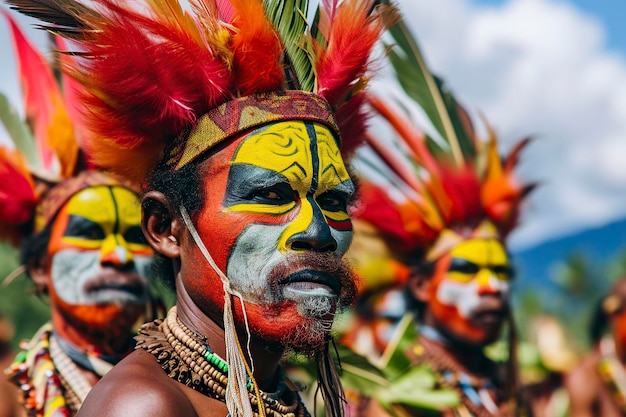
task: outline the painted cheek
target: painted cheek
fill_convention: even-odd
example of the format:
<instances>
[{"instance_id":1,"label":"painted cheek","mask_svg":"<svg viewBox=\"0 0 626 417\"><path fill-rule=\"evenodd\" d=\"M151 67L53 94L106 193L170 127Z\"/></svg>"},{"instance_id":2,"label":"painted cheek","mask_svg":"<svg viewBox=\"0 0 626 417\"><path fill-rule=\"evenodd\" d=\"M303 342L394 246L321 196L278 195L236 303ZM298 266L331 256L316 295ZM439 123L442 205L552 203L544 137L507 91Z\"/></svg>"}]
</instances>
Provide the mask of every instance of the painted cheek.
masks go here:
<instances>
[{"instance_id":1,"label":"painted cheek","mask_svg":"<svg viewBox=\"0 0 626 417\"><path fill-rule=\"evenodd\" d=\"M429 306L435 319L449 330L449 332L456 336L466 340L478 342L484 340L486 333L485 331L472 325L460 312L456 306L444 305L436 298Z\"/></svg>"},{"instance_id":2,"label":"painted cheek","mask_svg":"<svg viewBox=\"0 0 626 417\"><path fill-rule=\"evenodd\" d=\"M290 249L288 243L289 238L299 233L305 232L314 220L314 209L312 204L306 196L299 196L293 218L280 236L276 246L280 252L284 252Z\"/></svg>"}]
</instances>

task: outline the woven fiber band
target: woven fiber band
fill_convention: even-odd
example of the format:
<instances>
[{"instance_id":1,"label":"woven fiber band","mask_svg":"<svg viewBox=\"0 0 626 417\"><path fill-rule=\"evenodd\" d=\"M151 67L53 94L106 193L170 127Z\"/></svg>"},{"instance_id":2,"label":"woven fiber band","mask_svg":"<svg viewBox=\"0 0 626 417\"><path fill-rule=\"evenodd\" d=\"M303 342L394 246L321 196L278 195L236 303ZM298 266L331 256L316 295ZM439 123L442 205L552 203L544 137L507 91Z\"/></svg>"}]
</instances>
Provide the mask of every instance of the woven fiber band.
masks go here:
<instances>
[{"instance_id":1,"label":"woven fiber band","mask_svg":"<svg viewBox=\"0 0 626 417\"><path fill-rule=\"evenodd\" d=\"M87 188L98 186L120 186L129 189L135 193L138 193L138 189L135 185L121 179L112 177L99 171L84 171L77 176L67 179L56 185L46 193L41 202L37 205L35 217L35 232L37 233L43 230L51 221L66 202L74 195Z\"/></svg>"},{"instance_id":2,"label":"woven fiber band","mask_svg":"<svg viewBox=\"0 0 626 417\"><path fill-rule=\"evenodd\" d=\"M324 124L336 133L336 138L340 137L338 128L329 104L320 96L303 91L287 90L287 91L253 95L232 100L225 103L213 109L198 119L197 123L189 133L176 140L174 145L167 153L167 166L173 170L177 170L191 162L202 154L216 145L238 134L273 122L293 120L315 121Z\"/></svg>"}]
</instances>

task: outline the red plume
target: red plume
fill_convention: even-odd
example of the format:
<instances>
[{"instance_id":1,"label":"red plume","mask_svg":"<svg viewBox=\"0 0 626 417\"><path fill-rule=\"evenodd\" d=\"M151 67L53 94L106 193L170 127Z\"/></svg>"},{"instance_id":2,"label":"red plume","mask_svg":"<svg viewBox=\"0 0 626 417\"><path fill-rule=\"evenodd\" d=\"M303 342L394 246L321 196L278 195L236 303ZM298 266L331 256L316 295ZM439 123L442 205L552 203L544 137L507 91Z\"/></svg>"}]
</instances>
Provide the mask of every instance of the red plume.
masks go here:
<instances>
[{"instance_id":1,"label":"red plume","mask_svg":"<svg viewBox=\"0 0 626 417\"><path fill-rule=\"evenodd\" d=\"M365 75L366 66L373 48L386 24L378 14L370 15L372 1L354 0L346 0L337 8L334 20L330 25L327 37L328 47L324 50L318 51L318 59L316 65L318 88L317 93L327 99L332 106L338 106L345 100L359 79Z\"/></svg>"},{"instance_id":2,"label":"red plume","mask_svg":"<svg viewBox=\"0 0 626 417\"><path fill-rule=\"evenodd\" d=\"M230 0L237 11L233 24L236 28L236 32L232 35L232 48L234 55L234 69L236 73L237 85L242 96L249 95L253 93L264 92L281 89L284 81L283 69L280 64L283 48L278 34L271 23L266 17L262 2L258 0Z\"/></svg>"}]
</instances>

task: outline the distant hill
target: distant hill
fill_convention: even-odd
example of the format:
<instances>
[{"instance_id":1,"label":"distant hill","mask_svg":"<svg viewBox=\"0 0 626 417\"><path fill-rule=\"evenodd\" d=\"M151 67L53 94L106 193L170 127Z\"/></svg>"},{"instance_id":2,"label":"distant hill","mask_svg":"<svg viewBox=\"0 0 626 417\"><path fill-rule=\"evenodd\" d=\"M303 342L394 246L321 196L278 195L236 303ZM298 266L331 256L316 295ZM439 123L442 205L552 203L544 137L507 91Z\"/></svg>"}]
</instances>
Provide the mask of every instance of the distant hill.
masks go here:
<instances>
[{"instance_id":1,"label":"distant hill","mask_svg":"<svg viewBox=\"0 0 626 417\"><path fill-rule=\"evenodd\" d=\"M564 261L574 253L582 254L594 264L603 264L626 252L626 218L597 228L590 229L558 239L546 242L525 250L513 253L513 261L517 269L518 280L517 284L520 288L554 286L551 280L551 271L559 263Z\"/></svg>"}]
</instances>

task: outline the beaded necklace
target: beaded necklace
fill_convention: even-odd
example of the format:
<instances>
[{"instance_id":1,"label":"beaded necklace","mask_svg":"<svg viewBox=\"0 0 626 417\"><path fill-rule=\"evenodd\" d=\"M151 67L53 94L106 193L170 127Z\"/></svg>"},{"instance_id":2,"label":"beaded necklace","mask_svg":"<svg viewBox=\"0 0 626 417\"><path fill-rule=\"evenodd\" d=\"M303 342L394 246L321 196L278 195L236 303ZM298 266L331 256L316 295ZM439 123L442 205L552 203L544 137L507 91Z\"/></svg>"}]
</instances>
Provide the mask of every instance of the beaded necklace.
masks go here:
<instances>
[{"instance_id":1,"label":"beaded necklace","mask_svg":"<svg viewBox=\"0 0 626 417\"><path fill-rule=\"evenodd\" d=\"M164 321L156 320L142 326L137 337L137 348L142 348L153 355L169 377L209 397L225 402L226 387L228 383L228 364L209 347L204 337L197 334L177 319L176 307L172 307ZM284 374L281 374L278 391L274 393L267 393L260 391L266 416L303 417L310 417L300 399L298 394L285 388ZM260 415L257 397L252 393L253 385L248 377L248 396L252 405L255 417ZM282 403L281 399L290 405Z\"/></svg>"}]
</instances>

